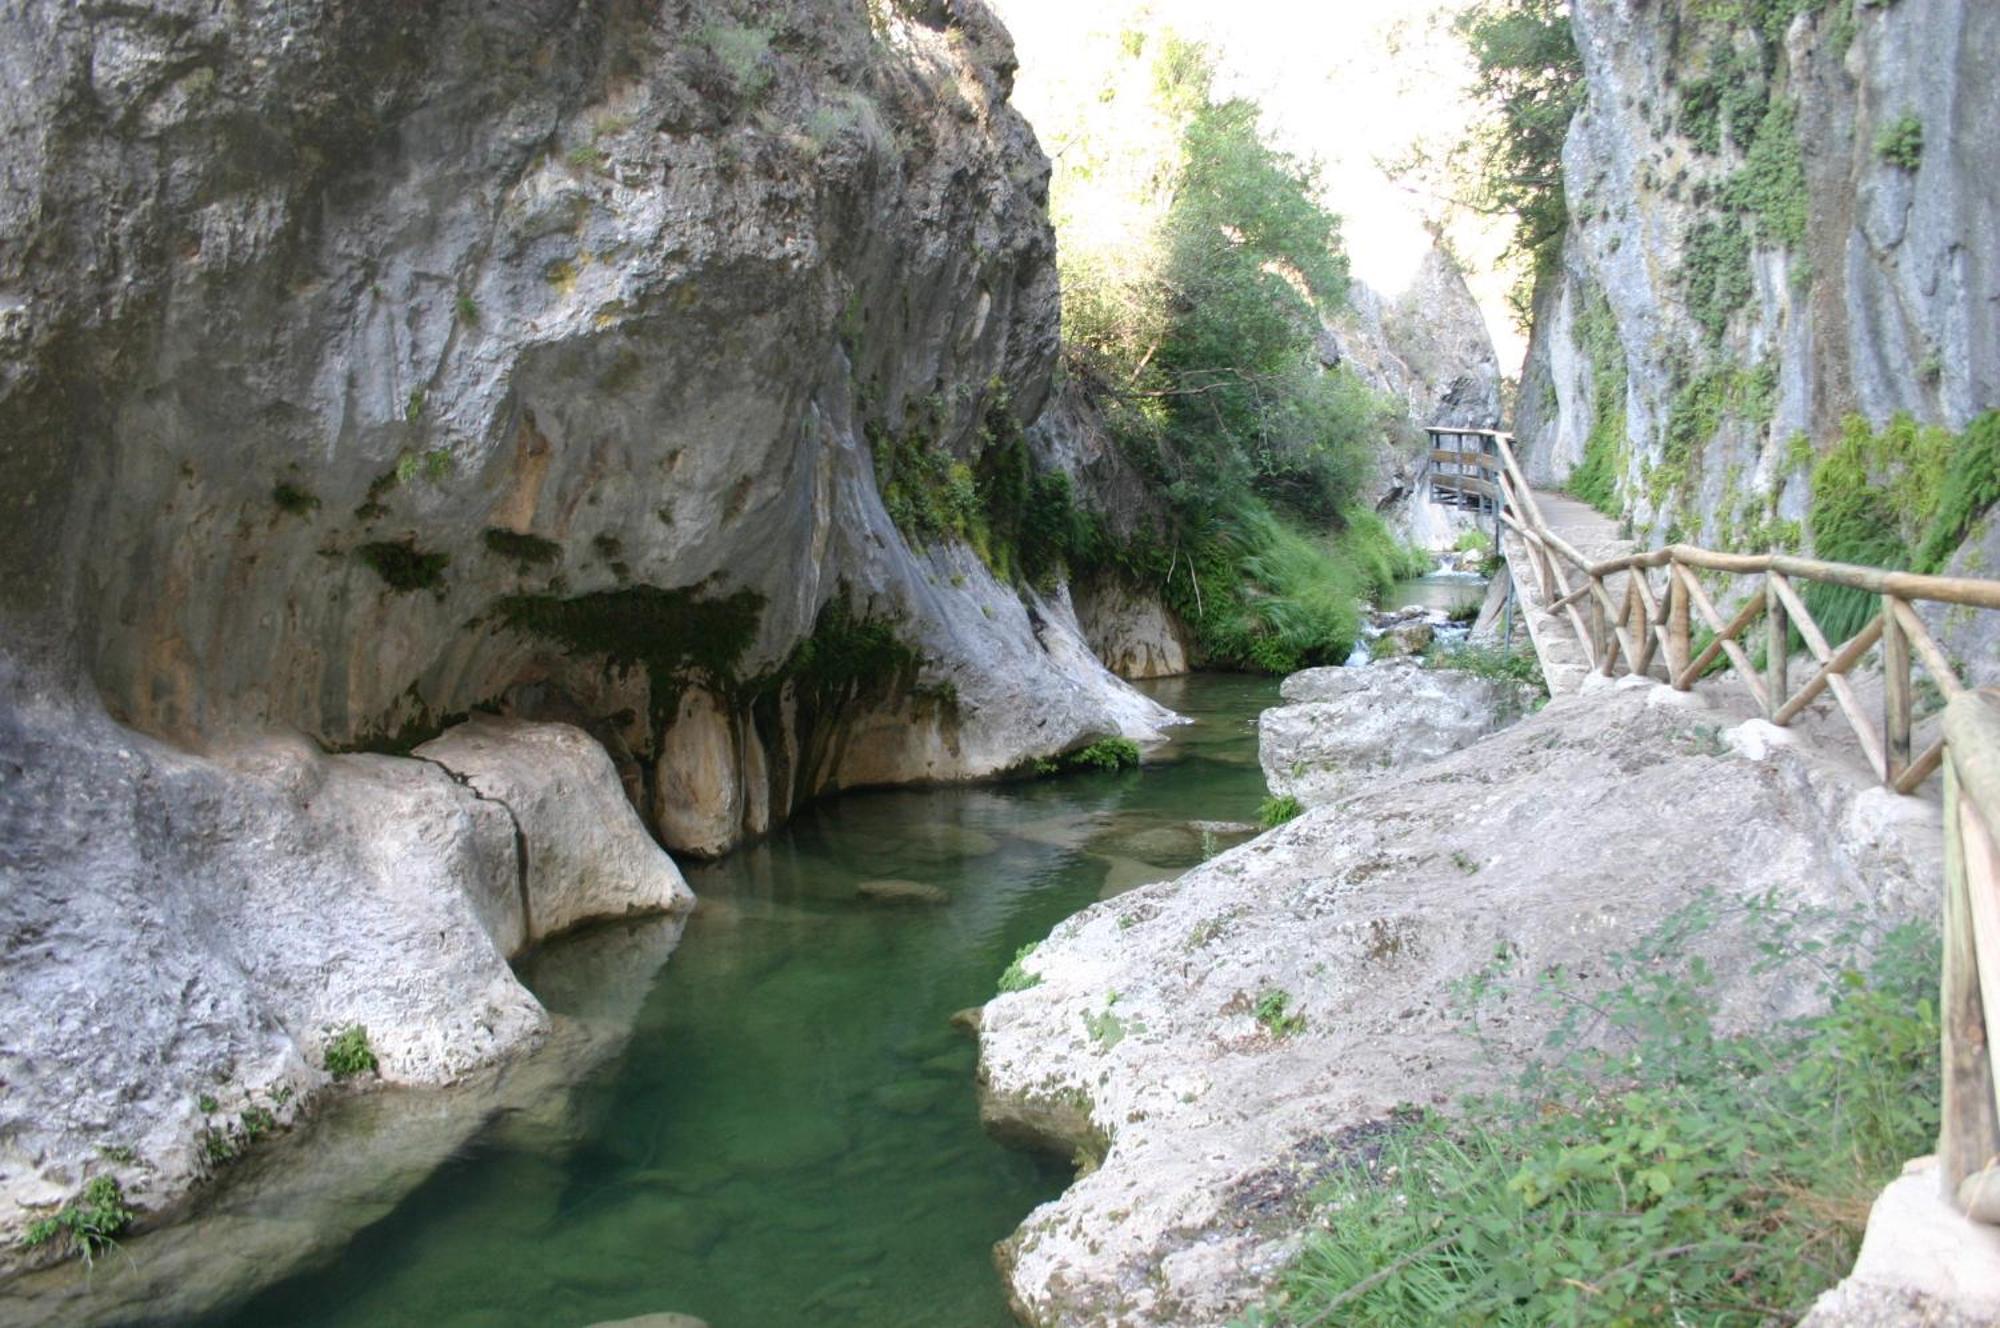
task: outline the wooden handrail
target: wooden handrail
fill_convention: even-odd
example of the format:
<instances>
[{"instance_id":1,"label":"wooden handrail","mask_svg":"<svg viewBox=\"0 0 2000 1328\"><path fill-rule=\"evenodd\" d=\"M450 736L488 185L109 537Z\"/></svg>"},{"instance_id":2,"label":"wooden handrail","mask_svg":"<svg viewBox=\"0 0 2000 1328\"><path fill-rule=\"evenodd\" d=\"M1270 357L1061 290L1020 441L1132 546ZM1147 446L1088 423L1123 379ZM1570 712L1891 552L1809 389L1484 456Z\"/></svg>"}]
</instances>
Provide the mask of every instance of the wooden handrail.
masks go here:
<instances>
[{"instance_id":1,"label":"wooden handrail","mask_svg":"<svg viewBox=\"0 0 2000 1328\"><path fill-rule=\"evenodd\" d=\"M1948 758L1946 776L1946 898L1940 1016L1943 1028L1943 1092L1938 1157L1944 1195L1977 1221L2000 1222L2000 1081L1995 1078L1990 1036L2000 1032L2000 853L1994 842L2000 827L2000 695L1967 692L1948 703L1943 726Z\"/></svg>"},{"instance_id":2,"label":"wooden handrail","mask_svg":"<svg viewBox=\"0 0 2000 1328\"><path fill-rule=\"evenodd\" d=\"M1593 562L1548 527L1505 433L1490 432L1499 466L1500 522L1517 535L1531 560L1544 613L1566 615L1595 672L1609 676L1622 658L1631 673L1648 674L1658 646L1670 686L1686 691L1721 654L1771 723L1787 726L1824 692L1831 691L1878 779L1898 793L1911 794L1942 768L1945 792L1946 880L1941 1017L1944 1032L1943 1107L1938 1151L1944 1194L1973 1220L2000 1225L2000 1085L1990 1039L2000 1035L2000 690L1968 691L1913 604L1921 601L2000 610L2000 582L1861 567L1778 553L1733 555L1679 543ZM1828 640L1794 581L1849 587L1879 597L1879 610L1845 643ZM1914 671L1920 665L1947 701L1937 737L1912 757ZM1866 712L1847 674L1879 648L1884 694L1880 729ZM1700 571L1761 579L1726 622L1701 580ZM1802 687L1790 691L1789 648L1794 628L1818 667ZM1765 666L1761 674L1739 640L1758 618L1764 618ZM1698 616L1714 636L1696 653L1689 628ZM1648 576L1664 567L1667 593L1657 595ZM1609 579L1626 577L1622 602L1614 596ZM1582 574L1581 584L1571 588L1564 567Z\"/></svg>"}]
</instances>

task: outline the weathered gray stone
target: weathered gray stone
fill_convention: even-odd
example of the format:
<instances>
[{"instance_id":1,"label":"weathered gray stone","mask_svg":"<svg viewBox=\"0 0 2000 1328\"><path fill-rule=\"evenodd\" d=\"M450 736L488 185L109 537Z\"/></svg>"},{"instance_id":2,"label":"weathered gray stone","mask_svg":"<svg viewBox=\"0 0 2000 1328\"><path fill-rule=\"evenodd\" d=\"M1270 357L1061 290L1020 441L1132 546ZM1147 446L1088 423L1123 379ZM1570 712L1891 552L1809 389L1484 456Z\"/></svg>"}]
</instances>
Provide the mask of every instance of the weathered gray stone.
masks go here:
<instances>
[{"instance_id":1,"label":"weathered gray stone","mask_svg":"<svg viewBox=\"0 0 2000 1328\"><path fill-rule=\"evenodd\" d=\"M1769 39L1686 0L1575 6L1572 18L1587 91L1564 148L1563 175L1570 220L1559 267L1537 289L1533 336L1519 396L1517 430L1529 479L1538 485L1558 485L1582 462L1593 431L1608 447L1637 536L1650 544L1668 538L1762 553L1789 533L1770 521L1806 524L1811 468L1792 441L1802 434L1823 454L1856 413L1878 428L1899 412L1957 431L2000 398L2000 181L1980 147L2000 132L2000 86L1985 73L2000 45L2000 7L1943 2L1811 7ZM1719 77L1793 115L1788 128L1773 120L1764 161L1747 158L1756 123L1730 126L1712 153L1689 137L1691 89ZM1803 240L1789 251L1771 237L1771 221L1739 206L1743 178L1770 192L1773 214L1793 209L1805 220ZM1877 140L1905 115L1922 123L1923 151L1913 170L1885 159ZM1947 644L1969 663L1992 658L1990 628ZM1704 327L1690 292L1695 281L1721 281ZM1796 196L1782 166L1792 151L1802 176ZM1748 257L1728 252L1742 238Z\"/></svg>"},{"instance_id":2,"label":"weathered gray stone","mask_svg":"<svg viewBox=\"0 0 2000 1328\"><path fill-rule=\"evenodd\" d=\"M1800 1328L1901 1328L1908 1324L1928 1328L1987 1328L2000 1323L2000 1228L1969 1221L1942 1197L1934 1157L1917 1161L1882 1191L1872 1207L1859 1256L1849 1276L1815 1301Z\"/></svg>"},{"instance_id":3,"label":"weathered gray stone","mask_svg":"<svg viewBox=\"0 0 2000 1328\"><path fill-rule=\"evenodd\" d=\"M1295 797L1308 806L1318 806L1390 769L1431 760L1469 745L1526 714L1538 694L1526 685L1451 670L1426 668L1411 660L1391 660L1367 666L1316 668L1289 676L1281 686L1281 695L1291 703L1264 711L1259 720L1259 756L1272 794Z\"/></svg>"},{"instance_id":4,"label":"weathered gray stone","mask_svg":"<svg viewBox=\"0 0 2000 1328\"><path fill-rule=\"evenodd\" d=\"M678 868L650 837L620 788L617 773L601 745L574 727L482 717L450 729L439 738L416 748L414 754L445 769L484 799L498 803L512 819L525 855L518 898L520 939L510 944L496 931L495 938L509 954L582 922L633 913L686 912L695 901Z\"/></svg>"},{"instance_id":5,"label":"weathered gray stone","mask_svg":"<svg viewBox=\"0 0 2000 1328\"><path fill-rule=\"evenodd\" d=\"M1774 892L1795 904L1858 911L1884 924L1934 915L1941 843L1936 804L1889 795L1841 760L1788 744L1753 760L1697 741L1687 699L1641 682L1555 702L1516 726L1428 764L1379 775L1358 791L1168 882L1140 888L1064 922L1022 964L1040 983L988 1002L980 1028L983 1111L997 1130L1059 1150L1080 1149L1103 1163L1026 1219L998 1256L1022 1320L1039 1328L1208 1328L1225 1322L1271 1286L1309 1209L1313 1157L1328 1135L1412 1102L1430 1104L1509 1079L1540 1046L1556 1011L1512 1003L1474 1038L1449 993L1506 946L1522 973L1557 965L1605 981L1599 960L1713 889L1729 902ZM1756 973L1755 937L1722 925L1695 942L1716 975L1724 1024L1736 1026L1802 1014L1821 987L1811 972ZM1255 1020L1256 999L1282 990L1305 1025L1280 1038ZM1125 1032L1113 1043L1091 1031L1111 1009Z\"/></svg>"}]
</instances>

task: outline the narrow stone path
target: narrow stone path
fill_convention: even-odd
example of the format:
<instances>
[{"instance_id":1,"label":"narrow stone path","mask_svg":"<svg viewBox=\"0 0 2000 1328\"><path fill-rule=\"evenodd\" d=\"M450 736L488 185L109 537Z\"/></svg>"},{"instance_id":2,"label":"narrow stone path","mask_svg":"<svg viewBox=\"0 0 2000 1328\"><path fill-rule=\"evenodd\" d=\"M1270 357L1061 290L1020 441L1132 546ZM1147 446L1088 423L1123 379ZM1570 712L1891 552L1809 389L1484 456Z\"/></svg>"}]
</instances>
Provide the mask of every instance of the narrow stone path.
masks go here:
<instances>
[{"instance_id":1,"label":"narrow stone path","mask_svg":"<svg viewBox=\"0 0 2000 1328\"><path fill-rule=\"evenodd\" d=\"M1591 669L1588 654L1564 611L1550 612L1536 574L1534 556L1523 539L1510 528L1503 529L1502 550L1515 588L1517 613L1540 660L1551 697L1577 692ZM1582 502L1554 493L1536 490L1534 499L1549 529L1594 562L1633 552L1636 542L1620 536L1618 524ZM1581 574L1567 564L1560 567L1572 590L1583 584ZM1623 575L1606 581L1615 601L1623 601Z\"/></svg>"}]
</instances>

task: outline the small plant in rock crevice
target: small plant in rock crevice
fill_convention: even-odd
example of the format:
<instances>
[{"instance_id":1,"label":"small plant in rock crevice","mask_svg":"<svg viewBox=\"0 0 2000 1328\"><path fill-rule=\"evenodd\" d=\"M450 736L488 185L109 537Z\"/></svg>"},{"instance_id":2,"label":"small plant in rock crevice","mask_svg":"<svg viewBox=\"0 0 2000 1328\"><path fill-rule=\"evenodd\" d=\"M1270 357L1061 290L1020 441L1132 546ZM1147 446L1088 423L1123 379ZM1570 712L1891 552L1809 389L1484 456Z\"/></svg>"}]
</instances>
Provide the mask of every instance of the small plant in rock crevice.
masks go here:
<instances>
[{"instance_id":1,"label":"small plant in rock crevice","mask_svg":"<svg viewBox=\"0 0 2000 1328\"><path fill-rule=\"evenodd\" d=\"M1267 830L1289 822L1302 814L1305 808L1296 797L1291 795L1273 795L1265 798L1260 805L1258 815L1259 824Z\"/></svg>"},{"instance_id":2,"label":"small plant in rock crevice","mask_svg":"<svg viewBox=\"0 0 2000 1328\"><path fill-rule=\"evenodd\" d=\"M78 1196L53 1215L33 1222L25 1230L20 1243L24 1249L34 1249L58 1240L66 1243L67 1251L76 1254L89 1265L97 1254L115 1244L115 1238L129 1227L136 1216L128 1206L120 1181L113 1177L99 1175L87 1182Z\"/></svg>"},{"instance_id":3,"label":"small plant in rock crevice","mask_svg":"<svg viewBox=\"0 0 2000 1328\"><path fill-rule=\"evenodd\" d=\"M1915 171L1920 165L1924 148L1924 131L1922 122L1916 115L1907 113L1886 125L1878 136L1875 146L1878 156L1884 161L1905 171Z\"/></svg>"},{"instance_id":4,"label":"small plant in rock crevice","mask_svg":"<svg viewBox=\"0 0 2000 1328\"><path fill-rule=\"evenodd\" d=\"M1024 963L1037 949L1039 942L1031 942L1021 947L998 980L997 988L1000 993L1021 992L1039 985L1042 979L1039 975L1027 972L1023 967Z\"/></svg>"},{"instance_id":5,"label":"small plant in rock crevice","mask_svg":"<svg viewBox=\"0 0 2000 1328\"><path fill-rule=\"evenodd\" d=\"M365 1073L375 1073L378 1069L378 1060L370 1044L367 1030L362 1025L354 1024L341 1029L328 1043L323 1054L323 1063L327 1072L336 1080L343 1080Z\"/></svg>"},{"instance_id":6,"label":"small plant in rock crevice","mask_svg":"<svg viewBox=\"0 0 2000 1328\"><path fill-rule=\"evenodd\" d=\"M1306 1023L1304 1014L1289 1010L1292 996L1284 989L1272 988L1264 991L1257 997L1252 1009L1253 1017L1273 1038L1282 1038L1304 1030Z\"/></svg>"}]
</instances>

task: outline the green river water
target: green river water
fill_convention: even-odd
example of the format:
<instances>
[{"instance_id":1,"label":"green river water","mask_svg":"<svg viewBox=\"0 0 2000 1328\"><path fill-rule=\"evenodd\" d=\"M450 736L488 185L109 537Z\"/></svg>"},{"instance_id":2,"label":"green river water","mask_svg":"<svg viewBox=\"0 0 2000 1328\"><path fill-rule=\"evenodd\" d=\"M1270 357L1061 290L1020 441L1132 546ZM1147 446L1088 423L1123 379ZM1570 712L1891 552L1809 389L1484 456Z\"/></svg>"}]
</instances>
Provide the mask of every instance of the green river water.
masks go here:
<instances>
[{"instance_id":1,"label":"green river water","mask_svg":"<svg viewBox=\"0 0 2000 1328\"><path fill-rule=\"evenodd\" d=\"M1141 771L998 786L849 794L815 805L771 839L687 874L703 905L646 995L628 1045L579 1086L563 1147L526 1147L493 1129L477 1137L391 1211L311 1271L272 1286L221 1322L232 1328L570 1328L667 1310L698 1316L717 1328L1004 1328L1011 1323L990 1246L1068 1182L1067 1165L999 1148L980 1132L973 1090L974 1044L947 1024L953 1011L985 1001L1015 950L1098 897L1172 874L1237 841L1189 822L1252 820L1264 791L1256 760L1255 716L1277 699L1275 680L1200 674L1146 685L1155 697L1193 719ZM856 887L878 877L928 883L950 892L948 904L895 907L859 901ZM523 976L558 1011L571 993L537 986L537 962Z\"/></svg>"}]
</instances>

